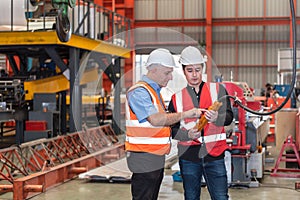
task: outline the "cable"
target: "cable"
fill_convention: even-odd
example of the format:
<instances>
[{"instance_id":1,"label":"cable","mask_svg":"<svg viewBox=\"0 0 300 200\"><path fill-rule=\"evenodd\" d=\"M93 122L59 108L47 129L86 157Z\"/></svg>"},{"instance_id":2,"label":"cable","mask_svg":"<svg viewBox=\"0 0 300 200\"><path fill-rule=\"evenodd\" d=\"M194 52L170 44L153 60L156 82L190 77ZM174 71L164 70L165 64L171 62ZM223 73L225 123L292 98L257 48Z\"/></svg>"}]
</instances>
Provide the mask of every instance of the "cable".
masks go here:
<instances>
[{"instance_id":1,"label":"cable","mask_svg":"<svg viewBox=\"0 0 300 200\"><path fill-rule=\"evenodd\" d=\"M223 97L227 98L231 98L234 99L235 104L236 103L245 110L253 114L260 115L260 116L265 115L270 115L278 111L282 108L283 108L286 103L287 103L293 92L295 83L296 81L296 40L296 23L294 5L294 0L290 0L290 7L292 18L292 29L293 51L292 50L293 58L293 72L291 86L285 99L276 109L269 112L259 112L251 109L242 104L242 101L238 98L239 97L227 95Z\"/></svg>"}]
</instances>

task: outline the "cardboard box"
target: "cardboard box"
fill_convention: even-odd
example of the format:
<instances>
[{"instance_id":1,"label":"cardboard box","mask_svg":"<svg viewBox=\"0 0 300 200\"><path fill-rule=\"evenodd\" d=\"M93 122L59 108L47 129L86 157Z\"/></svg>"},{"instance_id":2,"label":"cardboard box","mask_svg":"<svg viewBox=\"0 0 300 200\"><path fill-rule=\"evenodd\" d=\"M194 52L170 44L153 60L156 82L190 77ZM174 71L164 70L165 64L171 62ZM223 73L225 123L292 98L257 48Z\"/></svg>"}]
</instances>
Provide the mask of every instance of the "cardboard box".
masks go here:
<instances>
[{"instance_id":1,"label":"cardboard box","mask_svg":"<svg viewBox=\"0 0 300 200\"><path fill-rule=\"evenodd\" d=\"M295 135L296 129L296 114L298 110L299 109L291 108L289 109L287 108L283 109L281 109L281 110L275 113L275 128L276 146L276 150L278 153L281 149L284 142L286 138L290 135L292 136L295 141L296 137L296 133Z\"/></svg>"}]
</instances>

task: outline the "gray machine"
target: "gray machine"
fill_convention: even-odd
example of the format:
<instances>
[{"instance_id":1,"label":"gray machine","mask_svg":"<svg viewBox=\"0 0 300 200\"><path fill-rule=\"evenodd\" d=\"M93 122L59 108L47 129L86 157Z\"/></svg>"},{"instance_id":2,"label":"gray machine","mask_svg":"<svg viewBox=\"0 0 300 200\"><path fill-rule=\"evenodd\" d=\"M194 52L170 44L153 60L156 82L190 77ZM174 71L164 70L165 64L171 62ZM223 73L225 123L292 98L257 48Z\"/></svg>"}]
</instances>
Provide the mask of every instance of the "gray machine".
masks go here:
<instances>
[{"instance_id":1,"label":"gray machine","mask_svg":"<svg viewBox=\"0 0 300 200\"><path fill-rule=\"evenodd\" d=\"M33 107L33 111L30 111L28 117L29 121L46 121L47 125L47 129L45 130L25 130L24 133L24 142L26 142L42 138L49 138L58 135L59 131L60 124L59 119L60 119L59 112L56 107L56 94L40 93L36 93L35 95L34 93Z\"/></svg>"},{"instance_id":2,"label":"gray machine","mask_svg":"<svg viewBox=\"0 0 300 200\"><path fill-rule=\"evenodd\" d=\"M257 179L263 178L264 165L265 157L265 152L264 147L261 153L257 151L257 146L262 144L265 140L268 134L269 128L269 118L267 117L250 116L246 123L246 143L251 145L249 152L245 155L232 155L231 161L232 163L232 184L243 185L247 187L258 187Z\"/></svg>"}]
</instances>

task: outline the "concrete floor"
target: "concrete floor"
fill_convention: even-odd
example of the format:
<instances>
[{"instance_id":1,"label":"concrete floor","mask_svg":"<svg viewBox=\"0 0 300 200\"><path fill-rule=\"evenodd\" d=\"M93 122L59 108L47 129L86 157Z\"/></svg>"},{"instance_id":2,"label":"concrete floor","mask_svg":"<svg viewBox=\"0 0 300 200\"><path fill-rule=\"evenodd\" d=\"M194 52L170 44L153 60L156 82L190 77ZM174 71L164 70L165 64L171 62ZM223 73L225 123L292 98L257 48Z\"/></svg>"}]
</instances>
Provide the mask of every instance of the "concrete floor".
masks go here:
<instances>
[{"instance_id":1,"label":"concrete floor","mask_svg":"<svg viewBox=\"0 0 300 200\"><path fill-rule=\"evenodd\" d=\"M130 183L102 183L90 182L84 179L77 178L50 189L43 193L31 198L33 200L84 200L99 200L103 199L108 200L131 199L130 187ZM260 182L259 188L249 188L241 187L229 188L230 200L283 200L300 200L300 190L295 190L295 182L300 182L300 178L290 178L270 177L270 169L274 167L277 155L273 153L267 156L269 158L274 159L274 162L268 163L265 164L264 178ZM181 182L174 182L172 176L174 172L170 169L166 169L158 200L183 200L183 190ZM201 200L209 200L210 198L206 187L202 187ZM7 193L0 196L0 200L13 200L12 193ZM274 150L276 148L270 148Z\"/></svg>"},{"instance_id":2,"label":"concrete floor","mask_svg":"<svg viewBox=\"0 0 300 200\"><path fill-rule=\"evenodd\" d=\"M130 183L102 183L88 182L87 180L79 179L75 179L52 189L51 189L44 193L32 198L32 200L65 200L69 199L76 200L81 200L85 199L94 200L102 199L108 200L131 199L130 187ZM278 155L267 152L270 154L266 157L270 159L274 158L274 162L269 162L265 164L264 178L260 180L260 184L259 187L253 188L239 187L229 188L229 194L231 200L283 200L300 200L300 190L295 190L295 182L300 181L300 178L290 178L274 177L270 176L270 169L274 167L277 156ZM172 174L175 172L170 169L166 169L158 200L183 200L183 190L181 182L173 182ZM206 187L202 187L201 200L209 200L210 198Z\"/></svg>"},{"instance_id":3,"label":"concrete floor","mask_svg":"<svg viewBox=\"0 0 300 200\"><path fill-rule=\"evenodd\" d=\"M108 200L131 199L130 188L130 184L126 183L121 184L113 183L92 183L80 179L76 179L71 181L49 190L44 193L32 198L32 200L67 200L65 199L80 200L87 199L91 200L102 199ZM300 199L300 193L294 189L295 187L295 182L300 179L282 178L276 178L265 175L261 185L257 188L229 188L230 199L233 200L271 200L296 200ZM164 178L159 196L159 200L182 200L183 198L182 182L173 182L170 170L166 170L166 174ZM202 187L201 200L209 200L210 198L206 187Z\"/></svg>"}]
</instances>

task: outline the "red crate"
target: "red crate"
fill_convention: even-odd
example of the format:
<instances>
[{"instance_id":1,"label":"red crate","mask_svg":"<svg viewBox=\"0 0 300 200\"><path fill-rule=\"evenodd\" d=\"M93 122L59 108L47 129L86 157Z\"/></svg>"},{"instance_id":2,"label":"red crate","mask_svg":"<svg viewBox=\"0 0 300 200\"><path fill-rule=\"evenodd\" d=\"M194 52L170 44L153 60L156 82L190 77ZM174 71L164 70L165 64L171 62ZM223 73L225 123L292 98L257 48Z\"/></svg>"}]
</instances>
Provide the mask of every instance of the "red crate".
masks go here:
<instances>
[{"instance_id":1,"label":"red crate","mask_svg":"<svg viewBox=\"0 0 300 200\"><path fill-rule=\"evenodd\" d=\"M25 130L29 130L27 131L34 130L47 130L47 122L45 121L33 121L29 120L31 121L26 121L25 124Z\"/></svg>"}]
</instances>

